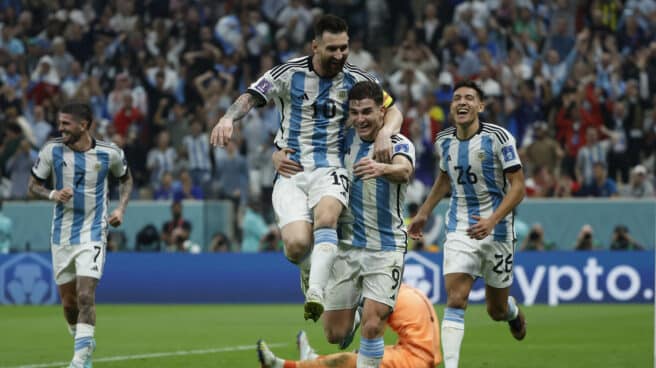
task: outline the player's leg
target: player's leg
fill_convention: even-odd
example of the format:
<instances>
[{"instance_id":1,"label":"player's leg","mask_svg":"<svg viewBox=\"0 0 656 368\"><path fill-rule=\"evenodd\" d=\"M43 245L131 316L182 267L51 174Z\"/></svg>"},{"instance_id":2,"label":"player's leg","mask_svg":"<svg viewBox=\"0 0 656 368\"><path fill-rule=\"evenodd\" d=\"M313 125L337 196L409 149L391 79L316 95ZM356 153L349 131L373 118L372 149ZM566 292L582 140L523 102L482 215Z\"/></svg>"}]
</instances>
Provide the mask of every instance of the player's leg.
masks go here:
<instances>
[{"instance_id":1,"label":"player's leg","mask_svg":"<svg viewBox=\"0 0 656 368\"><path fill-rule=\"evenodd\" d=\"M397 296L401 285L404 257L403 253L391 251L374 251L366 249L362 251L362 296L364 300L360 331L361 336L357 362L357 368L379 368L384 355L385 348L383 336L385 324L396 303Z\"/></svg>"},{"instance_id":2,"label":"player's leg","mask_svg":"<svg viewBox=\"0 0 656 368\"><path fill-rule=\"evenodd\" d=\"M71 337L75 337L76 330L76 326L78 318L79 311L77 303L76 282L72 281L61 285L58 285L58 289L64 313L64 316L68 324L68 330Z\"/></svg>"},{"instance_id":3,"label":"player's leg","mask_svg":"<svg viewBox=\"0 0 656 368\"><path fill-rule=\"evenodd\" d=\"M460 349L464 335L464 331L465 325L464 320L464 316L467 305L469 294L473 285L474 279L470 274L464 273L451 273L445 275L445 287L447 295L447 306L444 313L442 324L442 342L445 368L454 368L458 367Z\"/></svg>"},{"instance_id":4,"label":"player's leg","mask_svg":"<svg viewBox=\"0 0 656 368\"><path fill-rule=\"evenodd\" d=\"M332 344L338 344L343 345L346 338L353 330L355 314L362 294L360 273L361 271L361 263L363 250L346 246L340 246L339 250L331 268L326 288L325 303L325 312L323 315L323 325L326 338Z\"/></svg>"},{"instance_id":5,"label":"player's leg","mask_svg":"<svg viewBox=\"0 0 656 368\"><path fill-rule=\"evenodd\" d=\"M486 260L483 272L486 283L486 301L488 313L493 320L498 321L508 321L511 333L517 340L521 340L525 337L526 331L526 323L524 315L520 310L515 300L510 294L510 290L513 280L512 270L514 253L514 243L511 241L487 241L481 243L481 250L485 253Z\"/></svg>"},{"instance_id":6,"label":"player's leg","mask_svg":"<svg viewBox=\"0 0 656 368\"><path fill-rule=\"evenodd\" d=\"M310 251L312 243L312 219L307 196L303 188L304 184L305 173L300 173L291 178L279 177L274 184L272 195L272 204L281 232L281 236L284 246L284 251L285 255L289 261L299 266L301 273L301 287L304 294L306 293L309 282L310 262Z\"/></svg>"},{"instance_id":7,"label":"player's leg","mask_svg":"<svg viewBox=\"0 0 656 368\"><path fill-rule=\"evenodd\" d=\"M291 360L286 360L276 357L274 353L269 349L266 343L261 339L257 344L257 348L258 358L262 368L346 368L356 368L356 354L352 353L338 353L325 356L321 356L316 359L312 360L297 361Z\"/></svg>"},{"instance_id":8,"label":"player's leg","mask_svg":"<svg viewBox=\"0 0 656 368\"><path fill-rule=\"evenodd\" d=\"M54 275L62 305L65 319L67 320L69 334L74 338L75 337L77 320L79 311L77 305L76 280L74 256L75 258L74 248L70 246L65 246L53 245L51 248Z\"/></svg>"},{"instance_id":9,"label":"player's leg","mask_svg":"<svg viewBox=\"0 0 656 368\"><path fill-rule=\"evenodd\" d=\"M91 243L78 246L79 250L75 257L75 264L77 279L77 301L79 311L76 328L74 355L73 359L71 363L71 367L79 367L90 368L92 365L92 355L95 349L96 343L94 338L95 334L96 313L95 308L95 297L96 287L104 269L106 250L106 245L101 243Z\"/></svg>"},{"instance_id":10,"label":"player's leg","mask_svg":"<svg viewBox=\"0 0 656 368\"><path fill-rule=\"evenodd\" d=\"M321 168L313 171L310 178L308 202L313 211L314 229L314 245L311 258L312 267L310 273L308 294L306 294L305 319L311 318L316 322L324 310L323 297L329 274L337 252L337 224L341 213L347 204L348 196L348 178L346 170L342 168Z\"/></svg>"}]
</instances>

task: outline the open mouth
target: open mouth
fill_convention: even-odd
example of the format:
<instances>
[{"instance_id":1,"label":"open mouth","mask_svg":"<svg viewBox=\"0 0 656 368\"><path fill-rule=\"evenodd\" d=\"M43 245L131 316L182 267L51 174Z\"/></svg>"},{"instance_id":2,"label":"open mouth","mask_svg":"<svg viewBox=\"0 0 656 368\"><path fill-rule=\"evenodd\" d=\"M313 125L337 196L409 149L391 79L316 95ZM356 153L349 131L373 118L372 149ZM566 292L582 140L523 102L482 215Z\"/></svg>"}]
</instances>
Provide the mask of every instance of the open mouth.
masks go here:
<instances>
[{"instance_id":1,"label":"open mouth","mask_svg":"<svg viewBox=\"0 0 656 368\"><path fill-rule=\"evenodd\" d=\"M456 115L460 117L466 117L469 113L469 109L467 108L460 108L456 110Z\"/></svg>"}]
</instances>

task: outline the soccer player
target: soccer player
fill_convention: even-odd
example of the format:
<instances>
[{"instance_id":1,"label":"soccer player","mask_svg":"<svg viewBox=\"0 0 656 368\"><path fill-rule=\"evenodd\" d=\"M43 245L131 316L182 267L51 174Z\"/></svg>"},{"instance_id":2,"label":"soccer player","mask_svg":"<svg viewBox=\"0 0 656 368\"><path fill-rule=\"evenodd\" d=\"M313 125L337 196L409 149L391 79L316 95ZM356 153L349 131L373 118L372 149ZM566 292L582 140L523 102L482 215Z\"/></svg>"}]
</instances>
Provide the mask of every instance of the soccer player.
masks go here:
<instances>
[{"instance_id":1,"label":"soccer player","mask_svg":"<svg viewBox=\"0 0 656 368\"><path fill-rule=\"evenodd\" d=\"M455 84L450 110L455 125L439 133L436 140L436 147L440 155L439 160L440 172L427 198L409 225L409 234L416 239L420 238L428 216L443 197L451 191L451 198L446 217L447 238L444 247L443 271L447 296L447 307L443 316L442 333L445 367L452 368L458 365L460 347L464 333L464 315L472 285L476 277L483 277L486 283L486 300L488 313L494 321L508 321L512 335L520 341L526 335L526 322L513 297L509 296L509 290L513 280L512 269L515 237L513 225L513 210L522 200L525 192L522 168L517 152L514 138L507 130L495 125L479 121L478 114L484 110L483 93L474 82L466 80Z\"/></svg>"},{"instance_id":2,"label":"soccer player","mask_svg":"<svg viewBox=\"0 0 656 368\"><path fill-rule=\"evenodd\" d=\"M58 115L58 124L61 137L49 141L41 150L32 171L29 189L34 196L55 202L51 232L51 245L54 275L70 333L74 338L74 355L69 368L91 367L91 357L95 347L94 333L95 325L95 289L104 269L108 224L115 227L121 225L132 187L132 178L122 150L112 143L95 140L90 134L93 118L91 109L87 104L74 102L63 106ZM118 207L108 216L108 173L120 179L120 198ZM44 188L44 182L51 176L54 190Z\"/></svg>"},{"instance_id":3,"label":"soccer player","mask_svg":"<svg viewBox=\"0 0 656 368\"><path fill-rule=\"evenodd\" d=\"M330 268L337 252L337 220L347 203L349 182L342 161L344 153L343 146L347 116L347 93L359 81L375 81L375 77L345 62L349 51L347 25L342 19L331 15L323 15L314 25L315 38L312 42L313 55L293 59L268 71L248 88L247 92L239 96L212 130L210 140L213 145L224 146L231 138L234 122L242 118L255 106L262 106L273 99L280 113L281 126L275 139L275 145L288 155L295 173L292 177L278 176L274 185L272 200L285 248L285 255L292 262L300 265L302 286L306 289L305 318L316 321L323 312L323 294ZM402 118L391 97L386 96L385 128L380 129L376 142L376 160L388 163L391 155L391 135L400 130Z\"/></svg>"},{"instance_id":4,"label":"soccer player","mask_svg":"<svg viewBox=\"0 0 656 368\"><path fill-rule=\"evenodd\" d=\"M439 322L432 304L421 291L403 283L399 290L395 309L387 320L387 324L399 336L395 345L385 347L385 351L381 364L382 368L435 368L442 360L440 349L440 331ZM263 368L321 368L325 367L342 368L357 368L357 354L352 352L346 352L322 356L318 356L310 346L305 333L301 331L297 338L300 355L300 361L284 360L276 357L263 340L259 340L257 345L258 357Z\"/></svg>"},{"instance_id":5,"label":"soccer player","mask_svg":"<svg viewBox=\"0 0 656 368\"><path fill-rule=\"evenodd\" d=\"M402 212L406 189L414 170L414 145L405 137L397 133L391 137L393 155L390 163L383 163L373 160L373 142L383 124L384 104L384 95L380 86L374 82L364 81L356 84L349 92L349 120L354 128L348 133L345 164L351 180L349 206L340 227L340 247L331 271L326 290L324 328L328 341L332 343L342 343L352 329L357 306L362 296L364 300L362 312L360 346L358 357L358 367L378 367L384 351L383 337L385 321L394 307L401 281L407 237Z\"/></svg>"}]
</instances>

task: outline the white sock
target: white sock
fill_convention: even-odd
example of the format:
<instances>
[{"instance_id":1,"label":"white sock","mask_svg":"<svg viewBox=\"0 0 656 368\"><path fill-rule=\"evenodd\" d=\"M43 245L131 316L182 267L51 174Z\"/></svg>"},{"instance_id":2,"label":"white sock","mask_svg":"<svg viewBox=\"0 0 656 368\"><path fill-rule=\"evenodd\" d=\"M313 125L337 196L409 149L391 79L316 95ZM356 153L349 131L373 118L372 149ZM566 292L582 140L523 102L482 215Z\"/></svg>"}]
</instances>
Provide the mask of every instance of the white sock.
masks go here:
<instances>
[{"instance_id":1,"label":"white sock","mask_svg":"<svg viewBox=\"0 0 656 368\"><path fill-rule=\"evenodd\" d=\"M384 354L384 342L383 337L376 338L372 339L368 339L361 336L360 343L360 349L358 353L357 358L356 368L379 368Z\"/></svg>"},{"instance_id":2,"label":"white sock","mask_svg":"<svg viewBox=\"0 0 656 368\"><path fill-rule=\"evenodd\" d=\"M511 321L517 318L519 311L515 300L512 296L508 296L508 313L506 317L506 321Z\"/></svg>"},{"instance_id":3,"label":"white sock","mask_svg":"<svg viewBox=\"0 0 656 368\"><path fill-rule=\"evenodd\" d=\"M95 330L95 327L92 325L81 323L76 324L75 347L73 360L78 364L83 364L86 360L89 355L93 352L93 343L92 343Z\"/></svg>"},{"instance_id":4,"label":"white sock","mask_svg":"<svg viewBox=\"0 0 656 368\"><path fill-rule=\"evenodd\" d=\"M464 310L455 308L446 308L442 324L441 332L442 344L444 356L444 368L457 368L459 361L459 354L461 345L464 335Z\"/></svg>"},{"instance_id":5,"label":"white sock","mask_svg":"<svg viewBox=\"0 0 656 368\"><path fill-rule=\"evenodd\" d=\"M328 280L333 263L337 253L337 234L336 229L328 228L322 228L314 231L314 236L315 242L311 257L312 266L310 270L309 288L323 292Z\"/></svg>"}]
</instances>

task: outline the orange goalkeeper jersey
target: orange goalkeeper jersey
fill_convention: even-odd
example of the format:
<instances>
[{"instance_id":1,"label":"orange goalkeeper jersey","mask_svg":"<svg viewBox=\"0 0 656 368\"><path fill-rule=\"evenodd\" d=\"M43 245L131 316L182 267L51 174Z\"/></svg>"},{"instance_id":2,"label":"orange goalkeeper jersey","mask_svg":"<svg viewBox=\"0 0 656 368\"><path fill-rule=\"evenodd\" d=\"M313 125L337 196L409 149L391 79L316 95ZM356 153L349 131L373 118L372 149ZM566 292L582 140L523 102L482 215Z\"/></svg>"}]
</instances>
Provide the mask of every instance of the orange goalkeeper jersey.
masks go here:
<instances>
[{"instance_id":1,"label":"orange goalkeeper jersey","mask_svg":"<svg viewBox=\"0 0 656 368\"><path fill-rule=\"evenodd\" d=\"M387 322L390 328L398 334L398 340L395 346L401 348L410 353L424 362L428 362L433 361L435 366L442 361L440 346L440 331L439 322L432 304L422 291L402 283L397 299L397 301L394 311L390 316Z\"/></svg>"}]
</instances>

